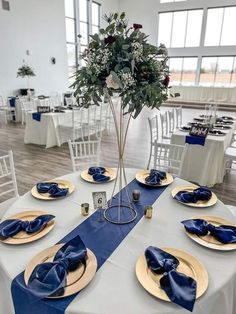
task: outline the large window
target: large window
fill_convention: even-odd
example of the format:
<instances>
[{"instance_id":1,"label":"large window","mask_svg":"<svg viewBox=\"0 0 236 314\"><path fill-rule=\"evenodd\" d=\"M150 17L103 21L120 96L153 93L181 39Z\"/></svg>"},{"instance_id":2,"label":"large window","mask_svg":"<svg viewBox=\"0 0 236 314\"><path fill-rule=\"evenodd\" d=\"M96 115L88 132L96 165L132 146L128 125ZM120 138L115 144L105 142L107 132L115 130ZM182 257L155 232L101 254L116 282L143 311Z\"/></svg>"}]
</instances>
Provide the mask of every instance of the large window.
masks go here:
<instances>
[{"instance_id":1,"label":"large window","mask_svg":"<svg viewBox=\"0 0 236 314\"><path fill-rule=\"evenodd\" d=\"M174 48L181 47L195 47L199 46L200 42L200 38L202 21L202 14L203 10L185 10L187 11L165 12L159 14L159 23L158 42L166 45L166 47L170 47Z\"/></svg>"},{"instance_id":2,"label":"large window","mask_svg":"<svg viewBox=\"0 0 236 314\"><path fill-rule=\"evenodd\" d=\"M208 7L213 4L209 0L203 1L199 5L197 1L186 1L185 10L180 10L181 5L173 3L177 1L164 0L160 3L171 2L171 11L166 11L166 6L160 6L158 17L158 44L163 43L168 49L170 60L169 64L171 76L171 85L190 85L219 86L232 87L236 86L236 36L233 35L236 28L236 5L229 6L225 6L225 1L219 0L218 7Z\"/></svg>"},{"instance_id":3,"label":"large window","mask_svg":"<svg viewBox=\"0 0 236 314\"><path fill-rule=\"evenodd\" d=\"M65 0L65 18L66 30L67 48L68 60L69 78L73 74L78 66L83 65L80 56L83 51L87 48L89 40L89 35L97 33L99 29L100 25L100 4L94 1L90 0Z\"/></svg>"},{"instance_id":4,"label":"large window","mask_svg":"<svg viewBox=\"0 0 236 314\"><path fill-rule=\"evenodd\" d=\"M176 85L194 85L195 83L196 77L197 61L197 57L188 57L184 58L170 58L169 61L169 67L171 74L171 84Z\"/></svg>"},{"instance_id":5,"label":"large window","mask_svg":"<svg viewBox=\"0 0 236 314\"><path fill-rule=\"evenodd\" d=\"M236 45L236 36L234 36L232 32L236 29L236 7L227 7L225 8L216 8L208 9L207 23L206 30L205 42L205 46L219 46L232 45Z\"/></svg>"},{"instance_id":6,"label":"large window","mask_svg":"<svg viewBox=\"0 0 236 314\"><path fill-rule=\"evenodd\" d=\"M236 86L235 75L235 67L236 65L235 60L236 58L233 56L226 56L222 57L221 56L217 57L203 57L202 60L200 76L200 83L198 84L205 86Z\"/></svg>"}]
</instances>

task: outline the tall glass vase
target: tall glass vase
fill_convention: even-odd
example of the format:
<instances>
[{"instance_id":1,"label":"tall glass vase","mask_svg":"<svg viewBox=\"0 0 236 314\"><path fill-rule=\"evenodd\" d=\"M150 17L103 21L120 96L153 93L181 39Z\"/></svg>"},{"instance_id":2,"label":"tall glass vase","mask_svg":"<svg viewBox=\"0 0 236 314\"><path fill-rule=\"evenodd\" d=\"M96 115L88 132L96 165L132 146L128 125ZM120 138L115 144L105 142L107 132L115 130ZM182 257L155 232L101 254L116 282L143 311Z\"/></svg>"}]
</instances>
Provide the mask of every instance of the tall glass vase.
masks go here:
<instances>
[{"instance_id":1,"label":"tall glass vase","mask_svg":"<svg viewBox=\"0 0 236 314\"><path fill-rule=\"evenodd\" d=\"M113 117L117 140L118 154L117 176L116 177L111 197L107 207L104 212L104 216L106 220L112 223L119 224L126 224L131 222L135 220L137 216L137 212L133 204L131 195L132 191L129 191L125 170L124 161L124 153L128 130L131 118L131 114L124 114L124 110L122 108L122 98L113 99L108 95L108 100Z\"/></svg>"}]
</instances>

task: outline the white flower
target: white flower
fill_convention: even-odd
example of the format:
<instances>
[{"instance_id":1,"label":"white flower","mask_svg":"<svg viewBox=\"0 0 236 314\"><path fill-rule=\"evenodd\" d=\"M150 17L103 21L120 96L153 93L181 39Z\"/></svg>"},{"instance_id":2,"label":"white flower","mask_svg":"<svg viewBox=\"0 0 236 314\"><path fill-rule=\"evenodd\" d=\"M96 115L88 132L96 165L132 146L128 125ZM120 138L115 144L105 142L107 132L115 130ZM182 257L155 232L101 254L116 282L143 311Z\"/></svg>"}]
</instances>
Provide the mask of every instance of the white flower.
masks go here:
<instances>
[{"instance_id":1,"label":"white flower","mask_svg":"<svg viewBox=\"0 0 236 314\"><path fill-rule=\"evenodd\" d=\"M131 74L132 73L128 73L120 72L119 75L119 77L122 83L123 87L124 90L128 90L129 88L130 87L135 85L135 80Z\"/></svg>"},{"instance_id":2,"label":"white flower","mask_svg":"<svg viewBox=\"0 0 236 314\"><path fill-rule=\"evenodd\" d=\"M119 84L116 82L114 80L111 74L108 76L107 75L106 82L108 88L119 89Z\"/></svg>"},{"instance_id":3,"label":"white flower","mask_svg":"<svg viewBox=\"0 0 236 314\"><path fill-rule=\"evenodd\" d=\"M136 61L140 61L143 53L143 45L138 42L134 42L130 45L132 46L132 50L134 58Z\"/></svg>"}]
</instances>

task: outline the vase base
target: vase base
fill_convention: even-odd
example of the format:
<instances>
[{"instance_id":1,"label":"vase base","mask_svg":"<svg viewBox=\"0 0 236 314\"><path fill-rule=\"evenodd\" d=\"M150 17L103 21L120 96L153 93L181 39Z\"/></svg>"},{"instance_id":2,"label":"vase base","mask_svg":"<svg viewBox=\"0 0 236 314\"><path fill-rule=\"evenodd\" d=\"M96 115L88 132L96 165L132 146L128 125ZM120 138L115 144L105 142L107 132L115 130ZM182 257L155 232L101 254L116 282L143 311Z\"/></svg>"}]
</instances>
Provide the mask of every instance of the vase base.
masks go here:
<instances>
[{"instance_id":1,"label":"vase base","mask_svg":"<svg viewBox=\"0 0 236 314\"><path fill-rule=\"evenodd\" d=\"M108 208L104 210L104 217L108 222L116 224L127 224L132 222L136 219L137 215L137 211L131 206L133 205L124 204L120 204L122 205L112 205L108 207Z\"/></svg>"}]
</instances>

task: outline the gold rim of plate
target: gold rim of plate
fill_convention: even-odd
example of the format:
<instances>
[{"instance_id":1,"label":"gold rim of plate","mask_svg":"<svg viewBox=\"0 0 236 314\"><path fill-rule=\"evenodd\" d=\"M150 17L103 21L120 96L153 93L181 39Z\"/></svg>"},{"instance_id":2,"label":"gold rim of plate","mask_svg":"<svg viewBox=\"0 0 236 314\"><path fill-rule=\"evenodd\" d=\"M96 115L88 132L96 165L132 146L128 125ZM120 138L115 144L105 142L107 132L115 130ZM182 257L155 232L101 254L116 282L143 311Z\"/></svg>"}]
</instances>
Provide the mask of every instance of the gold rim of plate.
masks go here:
<instances>
[{"instance_id":1,"label":"gold rim of plate","mask_svg":"<svg viewBox=\"0 0 236 314\"><path fill-rule=\"evenodd\" d=\"M205 236L200 236L187 232L185 228L184 228L187 235L194 241L201 245L211 249L225 251L235 250L236 248L236 243L228 244L224 244L218 241L212 236L209 234ZM194 216L189 219L203 219L216 226L222 225L226 225L235 226L236 228L236 225L225 219L217 216Z\"/></svg>"},{"instance_id":2,"label":"gold rim of plate","mask_svg":"<svg viewBox=\"0 0 236 314\"><path fill-rule=\"evenodd\" d=\"M97 266L97 260L95 254L91 250L87 249L86 267L82 264L75 270L68 273L67 277L66 284L63 295L59 296L51 297L47 297L50 299L54 299L63 298L71 295L78 292L87 286L91 281L96 274ZM54 257L57 252L64 244L58 244L44 250L35 256L30 262L27 266L24 273L24 279L27 286L31 274L36 266L41 263L52 262Z\"/></svg>"},{"instance_id":3,"label":"gold rim of plate","mask_svg":"<svg viewBox=\"0 0 236 314\"><path fill-rule=\"evenodd\" d=\"M16 245L29 243L37 240L43 237L49 233L53 228L55 225L55 219L54 219L47 223L47 224L44 229L38 232L36 232L32 234L26 234L28 233L22 231L18 233L14 236L3 240L0 240L2 243ZM9 217L6 219L14 219L29 220L29 221L33 220L38 217L38 216L48 214L42 211L25 211L20 213L19 213Z\"/></svg>"},{"instance_id":4,"label":"gold rim of plate","mask_svg":"<svg viewBox=\"0 0 236 314\"><path fill-rule=\"evenodd\" d=\"M59 184L57 185L61 188L68 188L69 190L67 195L65 196L59 197L55 197L55 198L48 195L50 194L47 193L39 193L37 190L36 184L31 190L31 192L32 196L38 199L43 200L56 200L64 198L68 196L74 192L75 188L74 184L72 182L65 180L56 179L54 180L49 180L44 182L54 182Z\"/></svg>"},{"instance_id":5,"label":"gold rim of plate","mask_svg":"<svg viewBox=\"0 0 236 314\"><path fill-rule=\"evenodd\" d=\"M110 180L109 180L105 182L98 182L94 181L92 176L88 174L88 169L82 171L81 174L81 178L86 181L90 183L99 184L103 184L108 183L112 181L116 178L116 171L111 168L105 168L106 170L107 171L103 174L110 177Z\"/></svg>"},{"instance_id":6,"label":"gold rim of plate","mask_svg":"<svg viewBox=\"0 0 236 314\"><path fill-rule=\"evenodd\" d=\"M196 297L197 299L203 295L206 290L208 286L208 274L203 264L194 257L184 251L178 249L170 248L160 248L174 256L178 259L180 263L176 270L180 272L195 279L197 283L197 288ZM164 274L156 274L149 269L147 265L146 259L143 253L138 259L136 265L136 275L138 280L145 290L149 292L152 295L162 300L166 301L171 302L164 290L161 289L160 284L160 279Z\"/></svg>"},{"instance_id":7,"label":"gold rim of plate","mask_svg":"<svg viewBox=\"0 0 236 314\"><path fill-rule=\"evenodd\" d=\"M196 203L186 203L179 201L178 202L187 206L199 208L203 208L208 207L215 205L218 199L215 193L212 192L212 197L207 201L199 201ZM200 186L194 185L190 186L178 186L174 188L171 192L172 197L174 198L176 194L180 191L186 191L191 192L195 189L199 187Z\"/></svg>"},{"instance_id":8,"label":"gold rim of plate","mask_svg":"<svg viewBox=\"0 0 236 314\"><path fill-rule=\"evenodd\" d=\"M153 187L161 187L169 185L174 181L173 177L170 173L166 173L166 179L162 180L161 183L162 184L156 185L147 184L145 181L145 178L150 174L150 170L142 170L138 172L137 172L135 177L137 181L145 185Z\"/></svg>"}]
</instances>

